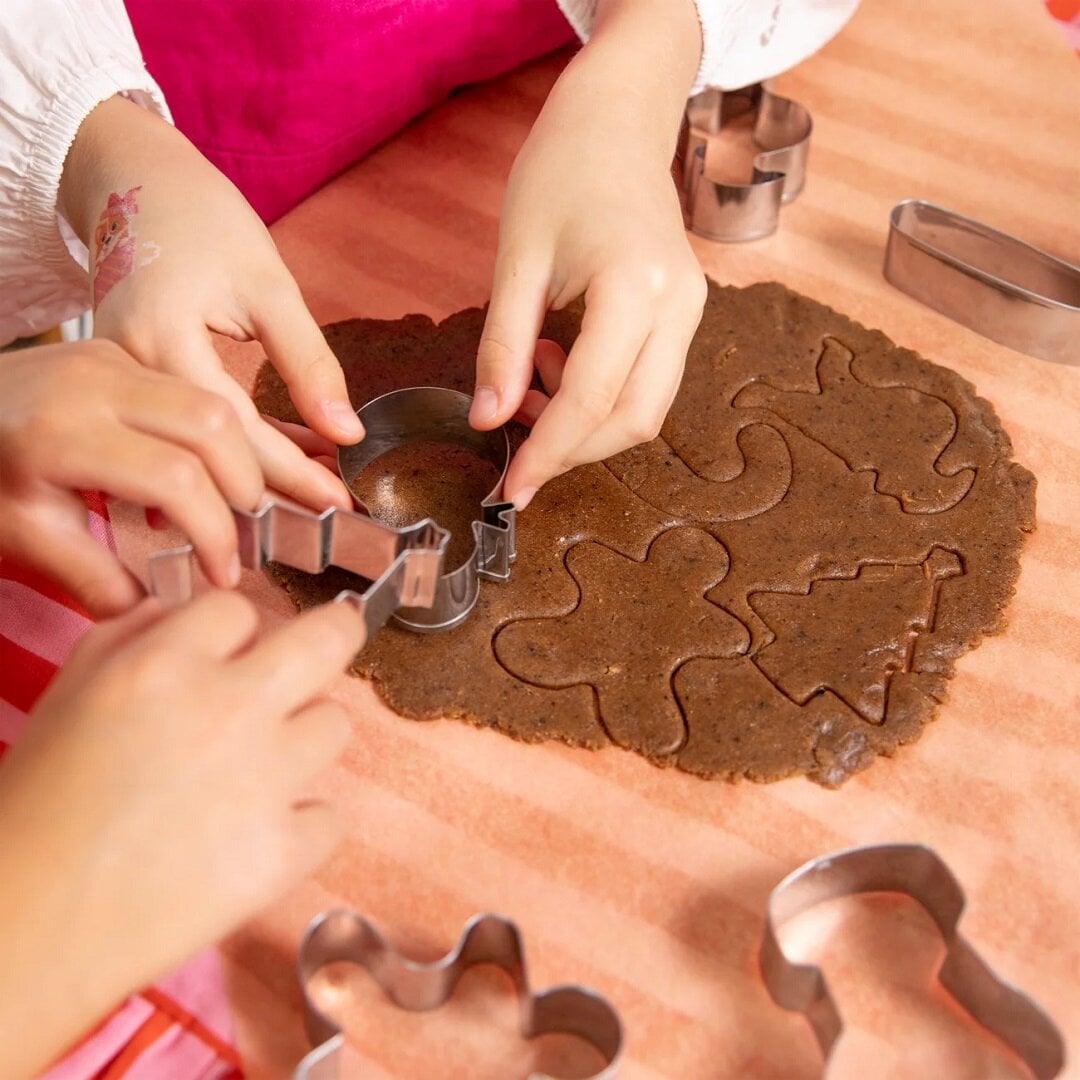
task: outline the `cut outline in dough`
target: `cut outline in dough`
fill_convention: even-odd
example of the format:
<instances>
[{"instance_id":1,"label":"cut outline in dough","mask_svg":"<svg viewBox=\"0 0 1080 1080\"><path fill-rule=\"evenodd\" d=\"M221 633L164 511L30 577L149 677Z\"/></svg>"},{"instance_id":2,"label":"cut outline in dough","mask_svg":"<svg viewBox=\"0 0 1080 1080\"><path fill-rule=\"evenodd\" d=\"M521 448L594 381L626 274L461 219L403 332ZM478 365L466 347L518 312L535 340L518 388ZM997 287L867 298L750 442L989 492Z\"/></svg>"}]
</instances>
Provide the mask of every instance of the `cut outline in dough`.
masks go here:
<instances>
[{"instance_id":1,"label":"cut outline in dough","mask_svg":"<svg viewBox=\"0 0 1080 1080\"><path fill-rule=\"evenodd\" d=\"M837 456L854 472L868 472L874 475L874 490L878 493L896 499L904 513L915 514L947 513L965 499L974 486L978 465L958 466L952 474L939 469L938 465L956 442L960 427L956 410L940 396L903 383L885 385L868 382L854 370L860 355L834 335L825 335L815 367L816 390L791 390L777 386L767 378L748 381L731 398L733 408L751 408L758 409L787 423ZM927 500L918 500L904 492L897 493L882 487L881 469L868 465L857 465L848 460L841 451L829 445L796 419L777 410L776 398L791 399L801 397L825 397L829 388L841 385L845 375L849 375L855 382L870 391L905 391L938 402L951 416L951 427L947 438L930 464L930 470L944 480L955 480L968 474L966 485L944 506L921 508L916 504ZM766 388L772 392L772 400L738 400ZM843 364L842 370L837 368L837 359Z\"/></svg>"}]
</instances>

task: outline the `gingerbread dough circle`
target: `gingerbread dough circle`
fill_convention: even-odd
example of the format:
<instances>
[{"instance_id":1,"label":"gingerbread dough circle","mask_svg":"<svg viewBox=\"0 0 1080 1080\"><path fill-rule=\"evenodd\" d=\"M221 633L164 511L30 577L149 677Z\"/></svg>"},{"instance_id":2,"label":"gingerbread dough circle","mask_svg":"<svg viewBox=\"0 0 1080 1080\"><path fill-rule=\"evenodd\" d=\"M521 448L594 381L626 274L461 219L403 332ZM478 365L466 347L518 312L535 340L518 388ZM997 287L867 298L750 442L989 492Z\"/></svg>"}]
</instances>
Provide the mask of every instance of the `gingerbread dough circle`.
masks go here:
<instances>
[{"instance_id":1,"label":"gingerbread dough circle","mask_svg":"<svg viewBox=\"0 0 1080 1080\"><path fill-rule=\"evenodd\" d=\"M598 464L578 468L546 486L519 520L519 551L510 583L485 585L471 618L450 634L421 636L389 626L357 658L354 667L402 717L457 717L529 741L556 739L592 749L615 744L701 776L768 781L800 773L830 787L917 737L940 703L957 657L999 628L1015 584L1022 537L1034 527L1034 477L1011 459L1012 447L993 410L962 377L774 282L741 289L712 284L681 389L658 439ZM395 321L353 320L326 327L328 341L341 361L354 403L408 385L438 385L469 392L485 312L471 308L438 324L418 315ZM349 577L334 570L318 578L277 567L273 570L300 608L329 600ZM283 420L300 421L277 374L264 365L255 390L258 408ZM459 465L433 460L400 469L441 491L470 489ZM568 349L581 322L579 307L550 315L543 333Z\"/></svg>"}]
</instances>

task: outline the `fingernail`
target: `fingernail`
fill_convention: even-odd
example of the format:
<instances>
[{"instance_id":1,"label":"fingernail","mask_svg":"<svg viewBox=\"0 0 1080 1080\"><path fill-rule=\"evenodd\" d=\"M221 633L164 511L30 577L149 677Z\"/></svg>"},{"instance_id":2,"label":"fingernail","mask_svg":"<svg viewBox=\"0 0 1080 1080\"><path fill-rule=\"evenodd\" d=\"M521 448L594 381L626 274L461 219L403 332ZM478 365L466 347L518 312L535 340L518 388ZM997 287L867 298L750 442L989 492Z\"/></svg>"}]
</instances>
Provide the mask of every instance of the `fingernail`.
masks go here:
<instances>
[{"instance_id":1,"label":"fingernail","mask_svg":"<svg viewBox=\"0 0 1080 1080\"><path fill-rule=\"evenodd\" d=\"M241 566L239 554L235 554L231 557L228 569L228 577L230 586L234 587L239 584L241 576Z\"/></svg>"},{"instance_id":2,"label":"fingernail","mask_svg":"<svg viewBox=\"0 0 1080 1080\"><path fill-rule=\"evenodd\" d=\"M496 418L499 406L499 399L495 390L487 386L478 386L475 391L469 417L470 423L489 423Z\"/></svg>"},{"instance_id":3,"label":"fingernail","mask_svg":"<svg viewBox=\"0 0 1080 1080\"><path fill-rule=\"evenodd\" d=\"M337 605L346 605L356 611L363 621L364 620L366 603L361 595L351 590L343 590L334 597L333 603ZM367 641L367 629L366 622L362 622L362 631L360 639L356 646L358 652Z\"/></svg>"},{"instance_id":4,"label":"fingernail","mask_svg":"<svg viewBox=\"0 0 1080 1080\"><path fill-rule=\"evenodd\" d=\"M513 501L516 511L523 511L532 500L538 490L535 487L523 489L518 492Z\"/></svg>"},{"instance_id":5,"label":"fingernail","mask_svg":"<svg viewBox=\"0 0 1080 1080\"><path fill-rule=\"evenodd\" d=\"M327 493L330 500L330 505L334 505L342 509L351 510L355 510L355 502L354 497L347 487L335 477L333 477L335 482L327 486Z\"/></svg>"},{"instance_id":6,"label":"fingernail","mask_svg":"<svg viewBox=\"0 0 1080 1080\"><path fill-rule=\"evenodd\" d=\"M356 439L364 434L363 426L356 412L346 403L339 401L332 401L324 403L324 411L329 419L344 437Z\"/></svg>"}]
</instances>

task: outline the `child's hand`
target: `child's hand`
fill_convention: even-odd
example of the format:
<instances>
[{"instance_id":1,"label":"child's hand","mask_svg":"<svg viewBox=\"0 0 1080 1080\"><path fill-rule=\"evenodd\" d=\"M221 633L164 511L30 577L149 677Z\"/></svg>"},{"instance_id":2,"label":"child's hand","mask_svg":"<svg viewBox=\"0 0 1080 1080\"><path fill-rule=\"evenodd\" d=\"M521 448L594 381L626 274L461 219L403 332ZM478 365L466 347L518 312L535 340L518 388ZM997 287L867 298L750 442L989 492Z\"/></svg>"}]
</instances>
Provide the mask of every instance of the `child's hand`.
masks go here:
<instances>
[{"instance_id":1,"label":"child's hand","mask_svg":"<svg viewBox=\"0 0 1080 1080\"><path fill-rule=\"evenodd\" d=\"M350 733L344 709L316 696L346 665L363 641L363 621L351 604L328 605L304 614L254 644L258 620L253 606L235 593L212 592L168 616L151 600L87 633L34 711L23 736L0 767L0 1036L6 1075L30 1076L120 1000L259 910L328 855L340 831L330 806L311 797L314 778L338 756Z\"/></svg>"},{"instance_id":2,"label":"child's hand","mask_svg":"<svg viewBox=\"0 0 1080 1080\"><path fill-rule=\"evenodd\" d=\"M75 491L95 488L146 506L158 507L192 539L209 580L224 587L235 584L239 575L236 528L229 507L256 509L264 489L258 464L232 407L221 397L172 377L145 369L112 342L94 341L16 351L0 356L0 553L36 567L64 587L95 615L114 614L136 604L144 591L111 551L88 534L86 507Z\"/></svg>"},{"instance_id":3,"label":"child's hand","mask_svg":"<svg viewBox=\"0 0 1080 1080\"><path fill-rule=\"evenodd\" d=\"M357 442L363 430L348 400L342 372L261 221L233 185L168 124L118 96L99 105L84 122L65 166L60 192L62 208L91 250L96 334L116 340L145 365L183 377L231 401L255 450L269 486L315 508L353 506L350 495L337 477L304 454L287 436L261 419L246 392L224 371L211 339L211 331L239 340L258 339L287 383L298 410L312 430L338 444Z\"/></svg>"},{"instance_id":4,"label":"child's hand","mask_svg":"<svg viewBox=\"0 0 1080 1080\"><path fill-rule=\"evenodd\" d=\"M514 165L504 205L491 304L478 356L476 398L470 420L484 430L505 422L518 412L535 426L508 471L505 492L521 508L542 484L575 465L602 459L656 435L678 388L688 347L701 317L706 281L687 241L670 167L681 115L700 55L700 31L691 0L607 0L600 6L593 38L560 78ZM584 294L587 306L581 332L567 359L553 343L536 343L545 310L562 306ZM550 397L528 391L535 361Z\"/></svg>"}]
</instances>

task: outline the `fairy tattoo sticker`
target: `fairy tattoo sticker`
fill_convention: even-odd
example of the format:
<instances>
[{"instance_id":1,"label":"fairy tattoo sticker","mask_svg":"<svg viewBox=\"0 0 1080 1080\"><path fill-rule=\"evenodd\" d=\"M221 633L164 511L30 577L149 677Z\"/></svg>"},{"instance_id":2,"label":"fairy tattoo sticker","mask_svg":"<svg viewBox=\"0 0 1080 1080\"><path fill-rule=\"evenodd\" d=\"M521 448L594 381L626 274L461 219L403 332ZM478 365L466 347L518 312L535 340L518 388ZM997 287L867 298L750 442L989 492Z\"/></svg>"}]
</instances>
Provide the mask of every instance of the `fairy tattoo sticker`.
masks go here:
<instances>
[{"instance_id":1,"label":"fairy tattoo sticker","mask_svg":"<svg viewBox=\"0 0 1080 1080\"><path fill-rule=\"evenodd\" d=\"M97 225L94 236L93 305L96 309L111 289L137 268L154 261L160 252L158 245L151 241L139 242L135 222L138 212L136 194L142 186L135 186L122 195L116 192L111 193Z\"/></svg>"}]
</instances>

